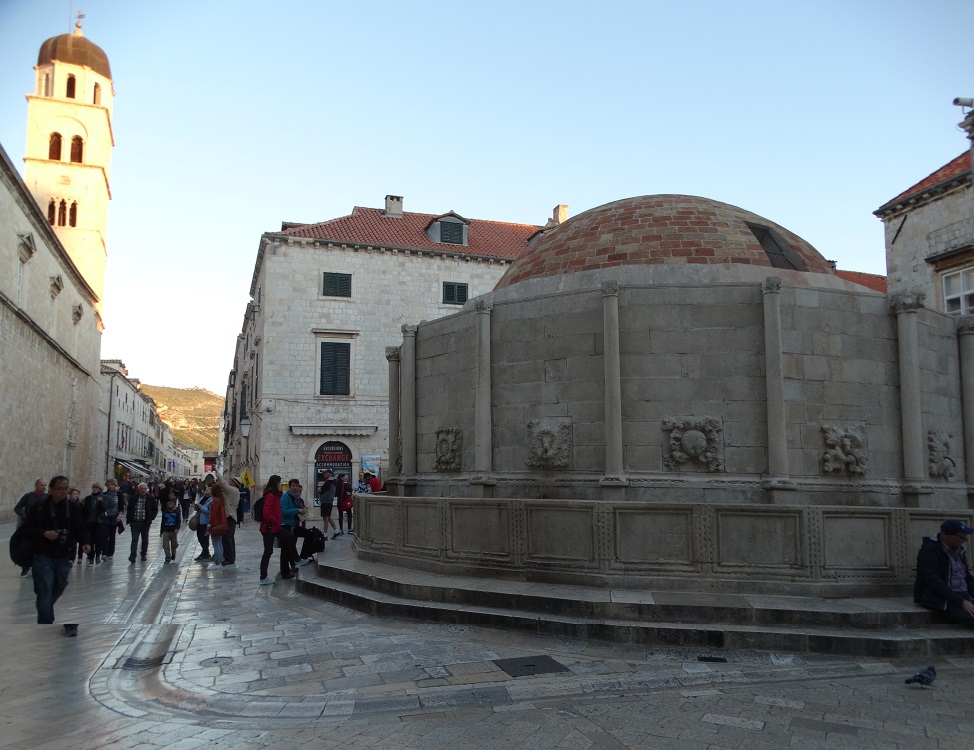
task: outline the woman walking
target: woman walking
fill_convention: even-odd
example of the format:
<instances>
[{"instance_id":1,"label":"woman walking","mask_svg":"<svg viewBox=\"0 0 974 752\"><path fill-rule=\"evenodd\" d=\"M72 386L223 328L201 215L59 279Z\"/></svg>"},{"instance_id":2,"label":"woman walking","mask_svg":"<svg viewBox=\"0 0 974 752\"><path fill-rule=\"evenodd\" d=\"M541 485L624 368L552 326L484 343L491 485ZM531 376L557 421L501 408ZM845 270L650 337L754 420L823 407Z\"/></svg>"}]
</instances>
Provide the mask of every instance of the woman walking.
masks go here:
<instances>
[{"instance_id":1,"label":"woman walking","mask_svg":"<svg viewBox=\"0 0 974 752\"><path fill-rule=\"evenodd\" d=\"M214 562L208 569L222 570L224 558L223 536L228 532L228 518L225 492L222 484L216 482L211 489L212 499L209 512L209 531L213 547L213 556Z\"/></svg>"}]
</instances>

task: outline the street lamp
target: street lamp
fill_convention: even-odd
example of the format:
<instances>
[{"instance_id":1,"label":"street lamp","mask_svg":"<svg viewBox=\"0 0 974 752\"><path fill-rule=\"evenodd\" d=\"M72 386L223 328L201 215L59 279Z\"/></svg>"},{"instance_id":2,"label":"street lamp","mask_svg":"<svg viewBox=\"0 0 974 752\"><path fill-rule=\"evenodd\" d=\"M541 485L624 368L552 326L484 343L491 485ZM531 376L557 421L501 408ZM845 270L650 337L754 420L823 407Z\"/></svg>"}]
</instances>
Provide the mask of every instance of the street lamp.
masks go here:
<instances>
[{"instance_id":1,"label":"street lamp","mask_svg":"<svg viewBox=\"0 0 974 752\"><path fill-rule=\"evenodd\" d=\"M244 415L240 420L239 425L242 437L246 439L249 437L252 423L248 416Z\"/></svg>"}]
</instances>

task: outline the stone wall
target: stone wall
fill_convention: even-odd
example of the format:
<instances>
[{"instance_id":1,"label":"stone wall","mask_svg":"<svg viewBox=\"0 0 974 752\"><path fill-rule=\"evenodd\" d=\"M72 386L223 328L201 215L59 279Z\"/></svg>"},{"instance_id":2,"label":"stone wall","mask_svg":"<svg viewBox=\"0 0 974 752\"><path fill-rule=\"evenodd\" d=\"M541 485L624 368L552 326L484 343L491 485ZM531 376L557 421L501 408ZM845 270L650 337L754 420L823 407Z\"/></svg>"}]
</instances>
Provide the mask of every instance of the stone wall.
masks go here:
<instances>
[{"instance_id":1,"label":"stone wall","mask_svg":"<svg viewBox=\"0 0 974 752\"><path fill-rule=\"evenodd\" d=\"M99 447L98 388L101 324L95 309L95 297L70 260L4 152L0 148L0 349L5 364L0 370L0 510L0 520L12 520L12 508L24 493L32 489L35 479L65 473L79 489L101 476L103 445Z\"/></svg>"},{"instance_id":2,"label":"stone wall","mask_svg":"<svg viewBox=\"0 0 974 752\"><path fill-rule=\"evenodd\" d=\"M358 556L442 573L499 576L525 580L661 590L765 593L820 596L910 595L917 552L924 536L934 536L945 514L971 522L971 510L945 512L898 508L720 505L668 503L655 504L515 499L410 498L362 495L356 497L356 547Z\"/></svg>"}]
</instances>

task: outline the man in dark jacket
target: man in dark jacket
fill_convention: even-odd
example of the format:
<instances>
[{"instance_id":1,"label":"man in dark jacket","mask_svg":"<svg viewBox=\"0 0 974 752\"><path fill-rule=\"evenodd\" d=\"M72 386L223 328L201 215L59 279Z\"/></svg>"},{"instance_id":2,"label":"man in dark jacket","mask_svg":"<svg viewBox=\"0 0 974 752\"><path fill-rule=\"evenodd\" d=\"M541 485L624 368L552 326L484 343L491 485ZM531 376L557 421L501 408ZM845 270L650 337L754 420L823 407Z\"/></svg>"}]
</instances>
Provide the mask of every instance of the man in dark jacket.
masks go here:
<instances>
[{"instance_id":1,"label":"man in dark jacket","mask_svg":"<svg viewBox=\"0 0 974 752\"><path fill-rule=\"evenodd\" d=\"M940 532L935 539L924 538L917 559L917 573L914 591L914 601L923 607L945 612L950 619L963 624L974 625L974 582L968 566L966 554L963 545L974 530L959 520L948 520L942 523Z\"/></svg>"},{"instance_id":2,"label":"man in dark jacket","mask_svg":"<svg viewBox=\"0 0 974 752\"><path fill-rule=\"evenodd\" d=\"M91 550L80 504L68 500L69 479L63 476L55 476L49 483L50 494L31 507L25 522L30 537L34 544L34 554L32 567L38 624L50 624L54 622L54 604L63 593L67 585L69 572L72 564L74 546L80 544L84 554ZM65 634L69 636L77 636L77 624L64 624Z\"/></svg>"},{"instance_id":3,"label":"man in dark jacket","mask_svg":"<svg viewBox=\"0 0 974 752\"><path fill-rule=\"evenodd\" d=\"M155 497L150 494L147 484L140 482L134 495L129 499L126 514L126 521L131 531L131 545L129 561L133 565L136 560L136 553L141 539L141 561L146 562L149 537L149 530L158 512L158 503Z\"/></svg>"}]
</instances>

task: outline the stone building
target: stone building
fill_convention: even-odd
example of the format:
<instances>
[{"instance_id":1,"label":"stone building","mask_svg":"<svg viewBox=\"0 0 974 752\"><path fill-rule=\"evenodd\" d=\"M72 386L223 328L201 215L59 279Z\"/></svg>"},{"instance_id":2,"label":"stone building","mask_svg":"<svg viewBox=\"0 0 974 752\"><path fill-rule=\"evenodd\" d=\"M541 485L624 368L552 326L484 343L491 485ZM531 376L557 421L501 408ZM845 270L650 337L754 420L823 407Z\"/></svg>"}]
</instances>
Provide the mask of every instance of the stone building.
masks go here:
<instances>
[{"instance_id":1,"label":"stone building","mask_svg":"<svg viewBox=\"0 0 974 752\"><path fill-rule=\"evenodd\" d=\"M0 146L0 265L0 349L3 353L0 386L0 519L12 519L12 508L22 494L31 489L36 478L65 474L79 487L100 476L98 424L89 418L97 413L100 340L102 328L97 295L76 266L4 150Z\"/></svg>"},{"instance_id":2,"label":"stone building","mask_svg":"<svg viewBox=\"0 0 974 752\"><path fill-rule=\"evenodd\" d=\"M782 226L737 207L694 196L660 195L622 200L589 210L533 238L495 287L448 317L403 325L401 346L389 349L391 457L399 457L401 471L388 480L392 495L358 499L358 552L362 556L448 572L483 572L549 581L662 588L832 595L901 592L912 576L918 542L947 515L967 518L974 449L963 441L974 433L974 390L974 317L958 334L956 318L924 307L915 292L887 295L843 278L817 250Z\"/></svg>"},{"instance_id":3,"label":"stone building","mask_svg":"<svg viewBox=\"0 0 974 752\"><path fill-rule=\"evenodd\" d=\"M893 293L912 291L921 293L927 306L950 314L965 315L974 313L974 189L972 185L971 150L965 151L873 212L884 222L889 290ZM959 125L974 136L974 112Z\"/></svg>"},{"instance_id":4,"label":"stone building","mask_svg":"<svg viewBox=\"0 0 974 752\"><path fill-rule=\"evenodd\" d=\"M127 471L133 480L174 476L185 477L200 473L202 465L201 452L197 458L174 441L171 427L160 418L154 400L142 391L140 380L129 377L125 364L119 360L102 360L100 371L100 421L103 435L108 437L101 464L105 477L120 477Z\"/></svg>"},{"instance_id":5,"label":"stone building","mask_svg":"<svg viewBox=\"0 0 974 752\"><path fill-rule=\"evenodd\" d=\"M235 473L247 465L261 484L272 474L303 478L309 489L324 467L356 478L364 460L378 464L382 476L388 471L388 386L384 351L405 322L442 317L460 310L469 298L488 293L539 226L463 218L453 211L437 215L403 211L403 197L386 196L384 209L355 207L350 215L315 224L283 223L280 231L261 236L250 292L252 300L245 311L227 391L223 444L223 466ZM246 415L250 435L244 437L239 424ZM558 207L551 224L564 217L567 207Z\"/></svg>"}]
</instances>

